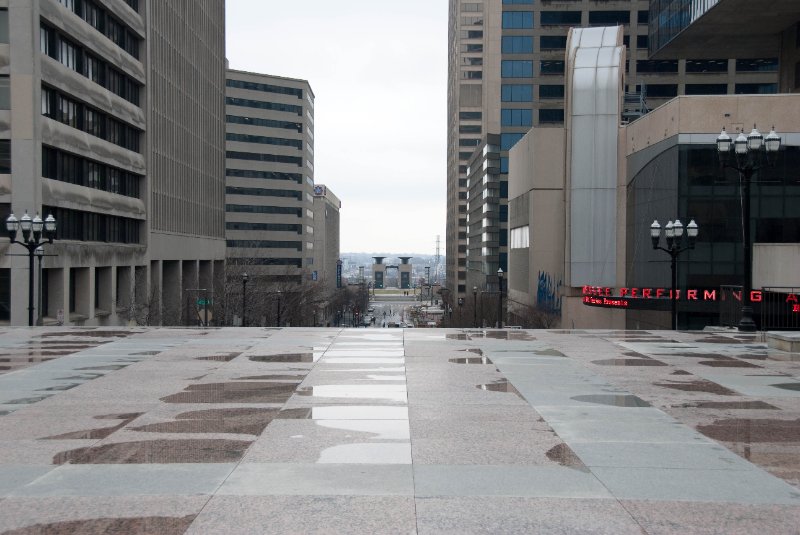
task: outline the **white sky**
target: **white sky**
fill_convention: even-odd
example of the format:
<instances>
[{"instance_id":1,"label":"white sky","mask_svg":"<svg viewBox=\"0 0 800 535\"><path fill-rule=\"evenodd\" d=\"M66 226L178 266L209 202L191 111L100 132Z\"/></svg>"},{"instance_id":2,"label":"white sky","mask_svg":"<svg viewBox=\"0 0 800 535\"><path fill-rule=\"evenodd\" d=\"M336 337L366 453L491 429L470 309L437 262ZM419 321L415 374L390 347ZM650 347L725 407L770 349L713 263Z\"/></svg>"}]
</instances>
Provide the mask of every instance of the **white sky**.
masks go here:
<instances>
[{"instance_id":1,"label":"white sky","mask_svg":"<svg viewBox=\"0 0 800 535\"><path fill-rule=\"evenodd\" d=\"M309 80L315 95L315 182L326 185L342 200L341 221L341 252L434 253L436 236L440 235L444 254L446 195L447 0L226 0L227 55L230 68Z\"/></svg>"}]
</instances>

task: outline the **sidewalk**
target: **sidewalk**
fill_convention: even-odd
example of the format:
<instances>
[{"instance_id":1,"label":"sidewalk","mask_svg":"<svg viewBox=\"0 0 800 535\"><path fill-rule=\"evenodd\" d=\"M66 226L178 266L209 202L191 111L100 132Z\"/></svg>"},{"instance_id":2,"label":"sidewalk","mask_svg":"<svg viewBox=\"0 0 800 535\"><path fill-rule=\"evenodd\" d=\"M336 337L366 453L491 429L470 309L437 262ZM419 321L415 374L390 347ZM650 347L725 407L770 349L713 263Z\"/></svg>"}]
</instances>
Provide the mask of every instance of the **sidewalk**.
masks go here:
<instances>
[{"instance_id":1,"label":"sidewalk","mask_svg":"<svg viewBox=\"0 0 800 535\"><path fill-rule=\"evenodd\" d=\"M131 329L5 328L0 335L0 533L452 533L773 534L800 533L800 365L747 335L646 331L566 331L399 329Z\"/></svg>"}]
</instances>

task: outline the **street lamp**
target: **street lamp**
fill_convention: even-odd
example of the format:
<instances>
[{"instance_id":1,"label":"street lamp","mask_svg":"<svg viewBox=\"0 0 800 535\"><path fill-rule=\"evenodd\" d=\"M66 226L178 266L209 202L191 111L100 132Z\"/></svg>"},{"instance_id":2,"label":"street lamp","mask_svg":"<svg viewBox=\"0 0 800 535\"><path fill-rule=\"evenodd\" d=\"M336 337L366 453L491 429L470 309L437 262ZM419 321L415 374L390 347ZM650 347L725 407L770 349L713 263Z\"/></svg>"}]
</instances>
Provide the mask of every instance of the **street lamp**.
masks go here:
<instances>
[{"instance_id":1,"label":"street lamp","mask_svg":"<svg viewBox=\"0 0 800 535\"><path fill-rule=\"evenodd\" d=\"M36 325L39 326L43 325L43 294L42 289L43 285L42 276L42 262L44 254L44 248L40 245L33 251L38 261L37 271L38 277L38 285L37 314Z\"/></svg>"},{"instance_id":2,"label":"street lamp","mask_svg":"<svg viewBox=\"0 0 800 535\"><path fill-rule=\"evenodd\" d=\"M681 241L684 234L684 225L677 219L673 222L669 220L665 227L665 232L667 247L665 248L659 245L661 233L661 226L656 219L650 226L650 232L653 248L667 252L671 258L672 291L671 294L671 322L673 330L677 330L676 290L677 284L677 274L676 261L679 254L689 249L694 249L699 228L693 219L686 227L686 235L688 239L688 245L681 247L679 242Z\"/></svg>"},{"instance_id":3,"label":"street lamp","mask_svg":"<svg viewBox=\"0 0 800 535\"><path fill-rule=\"evenodd\" d=\"M502 268L498 268L497 274L498 278L498 314L497 327L501 329L503 324L502 307L503 273Z\"/></svg>"},{"instance_id":4,"label":"street lamp","mask_svg":"<svg viewBox=\"0 0 800 535\"><path fill-rule=\"evenodd\" d=\"M277 327L281 327L281 303L282 293L279 289L277 292L278 303L277 316Z\"/></svg>"},{"instance_id":5,"label":"street lamp","mask_svg":"<svg viewBox=\"0 0 800 535\"><path fill-rule=\"evenodd\" d=\"M24 246L28 250L29 262L29 289L28 326L34 326L34 303L34 257L36 249L44 243L52 244L56 233L56 220L51 214L43 221L37 212L32 220L26 210L21 219L17 220L13 213L6 219L6 227L11 243L17 243ZM17 233L22 230L22 241L16 240ZM41 241L43 229L46 242Z\"/></svg>"},{"instance_id":6,"label":"street lamp","mask_svg":"<svg viewBox=\"0 0 800 535\"><path fill-rule=\"evenodd\" d=\"M247 273L245 271L242 275L242 286L243 290L242 303L242 326L246 328L246 286L249 278Z\"/></svg>"},{"instance_id":7,"label":"street lamp","mask_svg":"<svg viewBox=\"0 0 800 535\"><path fill-rule=\"evenodd\" d=\"M473 327L477 329L477 294L478 290L477 286L473 286L473 296L474 300L473 302L474 306L474 310Z\"/></svg>"},{"instance_id":8,"label":"street lamp","mask_svg":"<svg viewBox=\"0 0 800 535\"><path fill-rule=\"evenodd\" d=\"M723 168L727 167L735 170L739 173L742 208L744 278L742 292L742 316L738 326L740 331L752 332L756 330L756 325L753 319L753 312L751 299L752 287L752 252L750 206L750 187L751 179L755 172L763 168L762 155L766 153L766 165L773 167L781 144L781 139L776 133L773 127L765 139L755 126L750 134L746 136L741 131L733 143L724 128L716 142L720 163ZM735 163L729 163L729 159L732 145L735 155Z\"/></svg>"}]
</instances>

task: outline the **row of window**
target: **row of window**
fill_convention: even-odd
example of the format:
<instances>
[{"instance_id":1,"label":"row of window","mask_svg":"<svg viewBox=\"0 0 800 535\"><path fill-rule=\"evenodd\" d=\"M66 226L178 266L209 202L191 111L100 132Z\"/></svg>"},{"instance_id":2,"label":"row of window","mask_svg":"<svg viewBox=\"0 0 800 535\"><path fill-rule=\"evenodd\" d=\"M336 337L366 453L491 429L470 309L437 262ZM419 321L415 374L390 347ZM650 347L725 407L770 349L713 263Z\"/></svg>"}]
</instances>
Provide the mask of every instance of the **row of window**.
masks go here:
<instances>
[{"instance_id":1,"label":"row of window","mask_svg":"<svg viewBox=\"0 0 800 535\"><path fill-rule=\"evenodd\" d=\"M589 25L598 25L609 26L631 24L631 11L622 11L606 10L604 11L589 11L588 16ZM559 26L563 25L580 26L582 18L582 11L541 11L540 16L540 26ZM503 11L502 16L502 29L532 29L534 25L533 11ZM637 11L637 23L647 25L649 18L649 11Z\"/></svg>"},{"instance_id":2,"label":"row of window","mask_svg":"<svg viewBox=\"0 0 800 535\"><path fill-rule=\"evenodd\" d=\"M294 95L299 99L303 99L303 89L280 86L269 84L231 79L226 79L226 86L228 87L251 90L279 94Z\"/></svg>"},{"instance_id":3,"label":"row of window","mask_svg":"<svg viewBox=\"0 0 800 535\"><path fill-rule=\"evenodd\" d=\"M228 186L225 193L229 194L255 196L262 196L288 198L293 198L297 200L302 200L303 194L301 191L297 190L275 189L253 188Z\"/></svg>"},{"instance_id":4,"label":"row of window","mask_svg":"<svg viewBox=\"0 0 800 535\"><path fill-rule=\"evenodd\" d=\"M282 215L294 215L297 217L302 217L303 213L302 208L289 207L250 205L226 204L226 212L247 213L273 214Z\"/></svg>"},{"instance_id":5,"label":"row of window","mask_svg":"<svg viewBox=\"0 0 800 535\"><path fill-rule=\"evenodd\" d=\"M238 230L242 231L255 230L262 231L285 232L295 232L300 235L302 234L302 229L303 225L297 224L275 223L257 223L235 222L226 222L226 230Z\"/></svg>"},{"instance_id":6,"label":"row of window","mask_svg":"<svg viewBox=\"0 0 800 535\"><path fill-rule=\"evenodd\" d=\"M243 170L239 169L226 169L226 176L230 177L251 178L255 178L273 180L283 180L292 181L298 184L302 183L303 175L298 173L286 173L270 171Z\"/></svg>"},{"instance_id":7,"label":"row of window","mask_svg":"<svg viewBox=\"0 0 800 535\"><path fill-rule=\"evenodd\" d=\"M253 258L249 256L246 258L229 258L227 261L228 265L263 266L289 266L298 268L302 268L302 259L298 258Z\"/></svg>"},{"instance_id":8,"label":"row of window","mask_svg":"<svg viewBox=\"0 0 800 535\"><path fill-rule=\"evenodd\" d=\"M43 116L50 118L132 151L139 152L141 131L106 114L92 107L71 98L47 86L43 86L41 92L41 111Z\"/></svg>"},{"instance_id":9,"label":"row of window","mask_svg":"<svg viewBox=\"0 0 800 535\"><path fill-rule=\"evenodd\" d=\"M0 142L0 174L9 174L11 171L11 141L7 139L2 139Z\"/></svg>"},{"instance_id":10,"label":"row of window","mask_svg":"<svg viewBox=\"0 0 800 535\"><path fill-rule=\"evenodd\" d=\"M302 133L303 129L303 124L299 122L295 122L257 118L246 117L242 116L226 115L226 122L233 124L239 124L272 128L295 130L299 133Z\"/></svg>"},{"instance_id":11,"label":"row of window","mask_svg":"<svg viewBox=\"0 0 800 535\"><path fill-rule=\"evenodd\" d=\"M226 133L226 140L231 141L250 143L275 145L280 146L287 146L302 150L303 146L303 141L301 140L253 135L233 133Z\"/></svg>"},{"instance_id":12,"label":"row of window","mask_svg":"<svg viewBox=\"0 0 800 535\"><path fill-rule=\"evenodd\" d=\"M40 28L40 44L41 52L58 61L70 69L82 75L128 101L138 106L140 101L140 84L135 80L88 51L48 26L42 24Z\"/></svg>"},{"instance_id":13,"label":"row of window","mask_svg":"<svg viewBox=\"0 0 800 535\"><path fill-rule=\"evenodd\" d=\"M501 65L501 78L532 78L534 72L532 60L502 60ZM678 60L636 60L637 73L643 74L650 73L678 73ZM686 60L686 73L719 72L727 72L727 60ZM777 70L777 59L737 59L736 64L737 72L769 72L770 69ZM539 75L560 75L564 73L565 67L565 62L560 60L540 60L539 65Z\"/></svg>"},{"instance_id":14,"label":"row of window","mask_svg":"<svg viewBox=\"0 0 800 535\"><path fill-rule=\"evenodd\" d=\"M231 159L238 159L243 160L290 164L298 166L302 166L302 158L299 157L259 153L254 153L235 151L226 151L226 158Z\"/></svg>"},{"instance_id":15,"label":"row of window","mask_svg":"<svg viewBox=\"0 0 800 535\"><path fill-rule=\"evenodd\" d=\"M122 22L113 16L101 5L92 0L57 0L63 5L72 11L133 57L139 60L139 53L141 38ZM138 12L138 1L126 0L126 2Z\"/></svg>"},{"instance_id":16,"label":"row of window","mask_svg":"<svg viewBox=\"0 0 800 535\"><path fill-rule=\"evenodd\" d=\"M140 244L140 229L143 221L133 219L91 212L87 212L56 207L42 206L42 213L52 214L57 221L56 240L67 240L129 244Z\"/></svg>"},{"instance_id":17,"label":"row of window","mask_svg":"<svg viewBox=\"0 0 800 535\"><path fill-rule=\"evenodd\" d=\"M9 38L8 9L3 7L0 11L0 43L5 44L9 43Z\"/></svg>"},{"instance_id":18,"label":"row of window","mask_svg":"<svg viewBox=\"0 0 800 535\"><path fill-rule=\"evenodd\" d=\"M140 184L143 177L126 171L51 147L43 146L42 151L42 177L79 185L132 197L139 198L140 192Z\"/></svg>"},{"instance_id":19,"label":"row of window","mask_svg":"<svg viewBox=\"0 0 800 535\"><path fill-rule=\"evenodd\" d=\"M227 247L238 248L265 248L288 249L294 249L298 251L302 251L302 241L267 240L226 240Z\"/></svg>"},{"instance_id":20,"label":"row of window","mask_svg":"<svg viewBox=\"0 0 800 535\"><path fill-rule=\"evenodd\" d=\"M226 104L235 106L286 112L302 116L303 110L302 106L277 103L230 97L226 97Z\"/></svg>"}]
</instances>

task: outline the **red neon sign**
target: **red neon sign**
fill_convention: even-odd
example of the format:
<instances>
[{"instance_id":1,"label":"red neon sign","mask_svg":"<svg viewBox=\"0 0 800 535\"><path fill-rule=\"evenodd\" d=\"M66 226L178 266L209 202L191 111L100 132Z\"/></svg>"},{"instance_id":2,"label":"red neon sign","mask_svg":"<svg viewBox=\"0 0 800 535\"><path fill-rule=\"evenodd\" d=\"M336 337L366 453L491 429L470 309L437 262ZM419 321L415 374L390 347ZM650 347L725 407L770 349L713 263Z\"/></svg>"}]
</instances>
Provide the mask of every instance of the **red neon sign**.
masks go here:
<instances>
[{"instance_id":1,"label":"red neon sign","mask_svg":"<svg viewBox=\"0 0 800 535\"><path fill-rule=\"evenodd\" d=\"M669 299L695 301L715 301L726 298L718 294L717 290L688 289L684 291L679 289L675 290L674 297L671 289L661 288L622 287L615 295L614 289L609 287L583 286L582 291L584 296L615 298ZM753 290L750 295L750 302L763 302L763 293L759 290ZM797 294L788 294L785 300L786 303L800 304L800 300ZM736 301L742 301L742 291L730 292Z\"/></svg>"}]
</instances>

